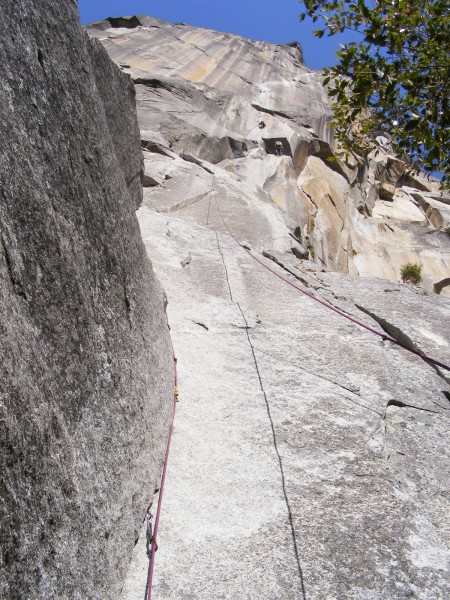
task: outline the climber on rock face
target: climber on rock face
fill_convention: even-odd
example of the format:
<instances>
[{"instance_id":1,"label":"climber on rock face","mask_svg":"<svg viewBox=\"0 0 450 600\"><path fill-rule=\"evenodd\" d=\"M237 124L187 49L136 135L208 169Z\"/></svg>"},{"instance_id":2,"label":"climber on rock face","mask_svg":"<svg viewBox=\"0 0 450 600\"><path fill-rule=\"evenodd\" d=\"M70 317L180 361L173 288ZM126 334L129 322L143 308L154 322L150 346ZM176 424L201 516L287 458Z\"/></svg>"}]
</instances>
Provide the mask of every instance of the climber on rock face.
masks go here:
<instances>
[{"instance_id":1,"label":"climber on rock face","mask_svg":"<svg viewBox=\"0 0 450 600\"><path fill-rule=\"evenodd\" d=\"M264 129L266 126L265 122L262 119L259 123L258 127L261 129Z\"/></svg>"},{"instance_id":2,"label":"climber on rock face","mask_svg":"<svg viewBox=\"0 0 450 600\"><path fill-rule=\"evenodd\" d=\"M278 140L278 141L275 142L275 154L281 156L283 153L283 146L282 142Z\"/></svg>"}]
</instances>

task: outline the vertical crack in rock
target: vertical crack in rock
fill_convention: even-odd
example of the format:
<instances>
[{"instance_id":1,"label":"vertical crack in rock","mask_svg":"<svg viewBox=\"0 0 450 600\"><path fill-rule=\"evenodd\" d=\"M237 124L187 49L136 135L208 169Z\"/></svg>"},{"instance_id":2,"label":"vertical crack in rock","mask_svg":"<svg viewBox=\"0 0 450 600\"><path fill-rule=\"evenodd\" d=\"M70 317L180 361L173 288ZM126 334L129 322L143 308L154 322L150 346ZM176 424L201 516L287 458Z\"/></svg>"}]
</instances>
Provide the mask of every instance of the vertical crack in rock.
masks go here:
<instances>
[{"instance_id":1,"label":"vertical crack in rock","mask_svg":"<svg viewBox=\"0 0 450 600\"><path fill-rule=\"evenodd\" d=\"M226 265L223 253L221 249L221 248L217 232L215 232L218 250L220 254L223 265L227 284L229 292L230 299L234 304L234 301L232 291L230 284L227 266Z\"/></svg>"},{"instance_id":2,"label":"vertical crack in rock","mask_svg":"<svg viewBox=\"0 0 450 600\"><path fill-rule=\"evenodd\" d=\"M313 206L317 208L317 204L312 195L307 192L302 185L299 184L299 188L305 195L310 201L313 205Z\"/></svg>"},{"instance_id":3,"label":"vertical crack in rock","mask_svg":"<svg viewBox=\"0 0 450 600\"><path fill-rule=\"evenodd\" d=\"M132 322L132 312L131 301L129 297L126 282L124 282L124 296L126 313L126 317L130 327L131 329L133 325Z\"/></svg>"},{"instance_id":4,"label":"vertical crack in rock","mask_svg":"<svg viewBox=\"0 0 450 600\"><path fill-rule=\"evenodd\" d=\"M274 448L276 453L280 471L282 489L288 515L289 524L292 538L294 552L299 576L301 592L303 600L307 599L304 582L304 578L296 536L292 512L287 491L284 468L282 458L278 447L276 433L269 402L266 391L264 387L254 347L249 332L250 328L244 313L239 303L236 303L239 309L246 326L245 329L246 335L251 351L258 379L261 392L263 396L272 434Z\"/></svg>"},{"instance_id":5,"label":"vertical crack in rock","mask_svg":"<svg viewBox=\"0 0 450 600\"><path fill-rule=\"evenodd\" d=\"M301 594L302 600L307 600L304 582L304 578L300 558L292 512L287 491L284 467L281 455L279 451L274 423L271 412L270 404L265 390L254 347L249 333L250 327L240 303L234 301L227 268L223 253L220 244L217 232L215 232L217 245L223 264L231 301L236 304L242 316L245 326L245 332L250 348L261 392L263 396L267 415L269 420L273 443L279 466L282 490L287 511L294 552L299 578Z\"/></svg>"}]
</instances>

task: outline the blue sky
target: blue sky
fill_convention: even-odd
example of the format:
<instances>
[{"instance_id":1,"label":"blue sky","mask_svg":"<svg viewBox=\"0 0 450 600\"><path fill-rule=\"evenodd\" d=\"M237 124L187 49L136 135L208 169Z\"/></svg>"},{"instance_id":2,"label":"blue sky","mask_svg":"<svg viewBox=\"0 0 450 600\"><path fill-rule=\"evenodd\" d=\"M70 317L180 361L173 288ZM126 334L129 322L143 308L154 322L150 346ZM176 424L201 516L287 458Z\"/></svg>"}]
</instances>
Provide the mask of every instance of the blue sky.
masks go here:
<instances>
[{"instance_id":1,"label":"blue sky","mask_svg":"<svg viewBox=\"0 0 450 600\"><path fill-rule=\"evenodd\" d=\"M81 24L85 24L112 16L121 16L137 14L146 14L172 22L183 22L196 26L234 33L250 38L276 43L284 43L296 40L302 44L306 64L310 67L317 69L335 64L335 51L342 40L337 37L317 39L313 37L312 31L317 28L317 24L313 24L309 18L304 23L299 23L299 15L302 10L302 4L296 0L139 0L78 0Z\"/></svg>"}]
</instances>

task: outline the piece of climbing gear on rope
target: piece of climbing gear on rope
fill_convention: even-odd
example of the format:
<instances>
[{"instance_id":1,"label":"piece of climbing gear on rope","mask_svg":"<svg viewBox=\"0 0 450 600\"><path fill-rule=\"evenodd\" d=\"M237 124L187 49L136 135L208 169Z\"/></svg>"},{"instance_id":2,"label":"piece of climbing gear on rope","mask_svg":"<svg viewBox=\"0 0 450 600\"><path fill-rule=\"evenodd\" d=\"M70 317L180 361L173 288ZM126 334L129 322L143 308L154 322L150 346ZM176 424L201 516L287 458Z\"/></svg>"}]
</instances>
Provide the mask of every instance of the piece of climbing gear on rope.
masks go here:
<instances>
[{"instance_id":1,"label":"piece of climbing gear on rope","mask_svg":"<svg viewBox=\"0 0 450 600\"><path fill-rule=\"evenodd\" d=\"M151 549L153 542L156 546L155 553L158 549L158 546L153 534L153 522L152 524L153 514L149 513L147 524L147 531L146 535L147 541L147 548ZM149 551L149 557L151 553Z\"/></svg>"},{"instance_id":2,"label":"piece of climbing gear on rope","mask_svg":"<svg viewBox=\"0 0 450 600\"><path fill-rule=\"evenodd\" d=\"M153 541L153 522L152 524L153 514L151 513L149 513L147 524L147 539L151 541L152 539Z\"/></svg>"}]
</instances>

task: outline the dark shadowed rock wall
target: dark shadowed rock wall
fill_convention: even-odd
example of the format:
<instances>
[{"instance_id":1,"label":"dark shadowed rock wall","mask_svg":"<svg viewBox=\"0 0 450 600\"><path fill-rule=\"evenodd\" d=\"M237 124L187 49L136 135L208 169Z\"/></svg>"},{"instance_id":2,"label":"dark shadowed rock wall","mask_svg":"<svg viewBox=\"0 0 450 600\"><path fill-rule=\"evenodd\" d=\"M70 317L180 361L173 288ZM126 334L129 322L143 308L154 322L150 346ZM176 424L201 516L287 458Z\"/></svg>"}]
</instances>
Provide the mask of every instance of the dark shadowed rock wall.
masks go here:
<instances>
[{"instance_id":1,"label":"dark shadowed rock wall","mask_svg":"<svg viewBox=\"0 0 450 600\"><path fill-rule=\"evenodd\" d=\"M159 476L171 403L172 370L162 293L146 257L134 211L141 201L142 163L132 81L112 64L97 40L90 40L80 27L76 2L56 2L52 0L2 0L0 24L0 312L1 451L3 480L1 484L3 560L1 598L114 598L118 594L135 539Z\"/></svg>"}]
</instances>

